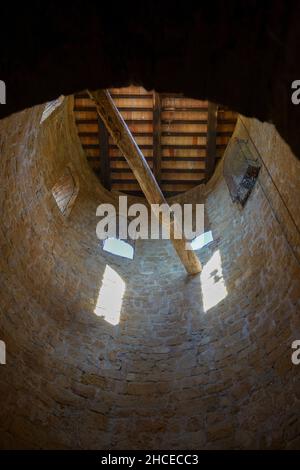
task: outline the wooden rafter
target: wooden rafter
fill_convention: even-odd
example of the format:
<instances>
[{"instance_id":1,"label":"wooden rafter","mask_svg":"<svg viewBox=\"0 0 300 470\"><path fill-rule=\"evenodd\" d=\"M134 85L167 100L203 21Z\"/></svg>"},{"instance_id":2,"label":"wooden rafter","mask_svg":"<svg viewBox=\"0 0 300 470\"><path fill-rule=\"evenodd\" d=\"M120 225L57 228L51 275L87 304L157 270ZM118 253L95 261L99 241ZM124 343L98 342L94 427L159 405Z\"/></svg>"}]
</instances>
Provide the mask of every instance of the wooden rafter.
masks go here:
<instances>
[{"instance_id":1,"label":"wooden rafter","mask_svg":"<svg viewBox=\"0 0 300 470\"><path fill-rule=\"evenodd\" d=\"M88 92L91 99L95 102L96 108L98 113L116 144L125 157L139 184L149 204L166 204L166 201L160 188L144 156L112 99L108 91L103 90L96 92ZM179 240L175 239L174 226L175 220L170 227L170 237L175 249L189 275L201 272L201 263L193 250L187 250L187 241L183 238Z\"/></svg>"},{"instance_id":2,"label":"wooden rafter","mask_svg":"<svg viewBox=\"0 0 300 470\"><path fill-rule=\"evenodd\" d=\"M214 169L213 166L207 170L207 138L208 102L188 99L182 96L159 93L161 112L160 124L161 128L160 138L161 148L156 147L160 135L156 132L154 94L139 87L131 87L123 89L110 89L110 94L115 104L121 112L124 119L150 166L165 197L177 195L190 189L198 184L207 182ZM98 124L98 116L95 105L86 92L75 94L74 109L78 134L90 166L94 170L101 182L108 187L101 176L105 173L102 166L104 161L100 142ZM126 160L113 140L109 138L109 160L111 189L124 192L128 194L141 196L141 191L134 175L130 169ZM236 114L226 108L219 106L218 110L216 155L214 167L221 158L234 129L236 121ZM202 112L181 111L187 107L197 109L202 108ZM161 159L155 157L160 149ZM146 107L149 111L145 112L140 110Z\"/></svg>"}]
</instances>

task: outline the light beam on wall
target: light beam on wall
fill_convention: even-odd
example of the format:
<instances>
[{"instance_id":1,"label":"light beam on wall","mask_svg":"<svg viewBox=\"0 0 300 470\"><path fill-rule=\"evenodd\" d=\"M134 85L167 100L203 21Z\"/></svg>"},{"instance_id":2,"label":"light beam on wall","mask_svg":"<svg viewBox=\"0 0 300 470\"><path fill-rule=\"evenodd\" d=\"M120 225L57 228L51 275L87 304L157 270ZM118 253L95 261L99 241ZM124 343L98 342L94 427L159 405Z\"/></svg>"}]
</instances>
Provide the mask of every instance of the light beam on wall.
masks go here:
<instances>
[{"instance_id":1,"label":"light beam on wall","mask_svg":"<svg viewBox=\"0 0 300 470\"><path fill-rule=\"evenodd\" d=\"M97 316L102 317L109 323L116 326L119 322L124 292L125 292L125 283L118 273L108 265L106 265L99 294L95 308L94 312Z\"/></svg>"},{"instance_id":2,"label":"light beam on wall","mask_svg":"<svg viewBox=\"0 0 300 470\"><path fill-rule=\"evenodd\" d=\"M200 276L204 311L206 312L223 300L228 294L225 284L223 276L221 258L219 250L214 253L210 259L203 267L202 272Z\"/></svg>"}]
</instances>

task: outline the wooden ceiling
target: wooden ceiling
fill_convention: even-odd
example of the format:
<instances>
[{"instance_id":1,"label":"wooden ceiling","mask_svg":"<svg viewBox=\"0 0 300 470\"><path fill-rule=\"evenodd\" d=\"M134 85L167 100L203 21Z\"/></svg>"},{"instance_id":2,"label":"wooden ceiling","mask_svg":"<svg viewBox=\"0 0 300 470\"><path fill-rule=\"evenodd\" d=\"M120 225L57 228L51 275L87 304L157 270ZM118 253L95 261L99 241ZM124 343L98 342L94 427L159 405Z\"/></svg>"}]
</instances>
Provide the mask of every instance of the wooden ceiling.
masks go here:
<instances>
[{"instance_id":1,"label":"wooden ceiling","mask_svg":"<svg viewBox=\"0 0 300 470\"><path fill-rule=\"evenodd\" d=\"M159 94L154 92L148 92L142 88L132 86L127 88L113 89L109 90L112 97L146 159L166 197L184 192L209 179L222 156L235 127L237 114L225 108L203 101L186 98L180 95ZM88 161L106 189L120 191L132 195L142 195L139 185L125 159L109 135L104 125L97 114L95 104L86 93L75 94L74 105L74 112L79 136Z\"/></svg>"}]
</instances>

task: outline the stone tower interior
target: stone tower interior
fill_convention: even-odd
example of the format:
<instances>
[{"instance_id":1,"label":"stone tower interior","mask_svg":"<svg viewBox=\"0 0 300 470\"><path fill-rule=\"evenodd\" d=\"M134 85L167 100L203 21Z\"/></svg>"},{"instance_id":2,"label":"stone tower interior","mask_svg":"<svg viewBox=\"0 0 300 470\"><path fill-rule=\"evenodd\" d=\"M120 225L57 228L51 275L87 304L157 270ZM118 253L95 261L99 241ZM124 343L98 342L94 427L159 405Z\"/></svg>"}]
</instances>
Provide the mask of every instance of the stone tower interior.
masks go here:
<instances>
[{"instance_id":1,"label":"stone tower interior","mask_svg":"<svg viewBox=\"0 0 300 470\"><path fill-rule=\"evenodd\" d=\"M52 50L45 38L30 62L14 61L23 72L25 95L13 97L0 110L0 339L5 342L7 363L0 365L0 449L300 449L300 369L291 360L293 341L300 339L300 141L295 120L300 110L290 103L290 77L296 79L291 45L284 61L283 56L299 31L282 2L274 2L276 15L260 4L246 13L256 19L255 28L245 27L248 41L237 25L232 10L218 10L212 21L210 10L194 10L192 24L188 14L171 16L166 23L156 19L156 39L146 33L156 17L152 10L147 11L149 22L144 23L142 12L132 13L132 23L141 25L141 31L132 30L123 42L122 14L105 11L105 24L94 9L80 19L73 11L70 31L62 33L59 21L49 29L59 34ZM141 188L110 136L107 141L109 183L104 179L103 152L99 120L85 90L109 89L169 202L205 204L205 232L211 232L212 241L195 251L203 271L189 276L169 240L135 240L133 260L105 252L96 235L98 204L109 203L117 207L119 194L127 194L130 202L144 201ZM234 201L226 170L239 143L244 143L261 168L248 198L243 206ZM155 131L153 95L161 97L160 170L154 164ZM209 150L209 110L212 103L218 103L214 151ZM197 33L202 40L209 28L217 31L224 20L228 26L215 36L215 50L200 40L192 47ZM64 214L55 192L68 191L71 184L72 201ZM21 87L12 66L8 69L6 78L7 90ZM251 69L258 77L257 98L244 72ZM200 79L201 67L196 64L193 78L187 71L198 56L208 74ZM70 38L80 22L81 41L70 47ZM214 57L219 50L230 72L219 74L222 66ZM32 76L41 80L34 88L25 69L34 65ZM62 64L62 49L72 65L79 58L73 71ZM100 50L94 76L86 76L92 69L98 46ZM280 70L273 87L267 87L274 70ZM246 61L241 43L249 46ZM285 28L279 21L280 12L285 18ZM272 41L279 42L283 50L276 49ZM41 84L42 72L50 77ZM176 56L170 48L179 44ZM84 72L75 73L79 62ZM258 61L260 53L270 60ZM143 49L131 47L142 42ZM98 45L102 36L106 47ZM234 64L239 57L239 72ZM266 46L262 52L259 40Z\"/></svg>"}]
</instances>

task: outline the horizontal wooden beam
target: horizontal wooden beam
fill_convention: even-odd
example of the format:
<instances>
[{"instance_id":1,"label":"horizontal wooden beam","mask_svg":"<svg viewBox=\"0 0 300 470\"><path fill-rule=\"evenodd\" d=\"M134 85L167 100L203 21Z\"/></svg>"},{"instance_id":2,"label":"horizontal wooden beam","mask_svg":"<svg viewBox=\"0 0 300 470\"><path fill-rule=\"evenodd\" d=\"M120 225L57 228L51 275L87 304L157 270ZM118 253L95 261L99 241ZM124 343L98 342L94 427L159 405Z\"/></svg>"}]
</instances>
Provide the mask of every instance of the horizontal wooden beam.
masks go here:
<instances>
[{"instance_id":1,"label":"horizontal wooden beam","mask_svg":"<svg viewBox=\"0 0 300 470\"><path fill-rule=\"evenodd\" d=\"M207 120L205 119L201 119L197 120L193 119L190 120L186 119L179 119L174 118L170 119L162 119L162 124L166 125L173 124L185 124L183 125L190 124L196 124L194 125L203 124L207 124Z\"/></svg>"},{"instance_id":2,"label":"horizontal wooden beam","mask_svg":"<svg viewBox=\"0 0 300 470\"><path fill-rule=\"evenodd\" d=\"M90 144L84 143L83 142L82 147L85 149L96 149L98 148L98 144L94 144L88 143ZM140 144L139 147L143 149L152 149L153 147L152 145L146 144ZM119 147L115 144L111 144L108 146L112 149L116 149Z\"/></svg>"},{"instance_id":3,"label":"horizontal wooden beam","mask_svg":"<svg viewBox=\"0 0 300 470\"><path fill-rule=\"evenodd\" d=\"M125 112L152 112L153 110L153 108L151 107L135 107L137 106L129 107L123 106L119 106L117 107L120 112L124 111Z\"/></svg>"},{"instance_id":4,"label":"horizontal wooden beam","mask_svg":"<svg viewBox=\"0 0 300 470\"><path fill-rule=\"evenodd\" d=\"M206 170L202 169L194 169L196 168L191 169L175 168L170 168L166 169L162 169L162 174L167 173L176 173L183 174L188 173L192 174L197 173L202 173Z\"/></svg>"},{"instance_id":5,"label":"horizontal wooden beam","mask_svg":"<svg viewBox=\"0 0 300 470\"><path fill-rule=\"evenodd\" d=\"M87 137L96 138L98 135L98 133L94 131L79 131L78 134L79 137ZM152 137L153 133L151 132L141 132L136 131L132 132L133 135L139 137ZM192 133L191 136L193 135Z\"/></svg>"},{"instance_id":6,"label":"horizontal wooden beam","mask_svg":"<svg viewBox=\"0 0 300 470\"><path fill-rule=\"evenodd\" d=\"M113 161L126 161L125 157L123 156L112 156L109 158ZM153 160L153 157L151 156L147 156L144 158L148 161L149 160Z\"/></svg>"},{"instance_id":7,"label":"horizontal wooden beam","mask_svg":"<svg viewBox=\"0 0 300 470\"><path fill-rule=\"evenodd\" d=\"M128 123L131 124L135 125L142 124L152 124L153 121L148 119L142 119L144 118L139 119L127 118L125 120L128 125Z\"/></svg>"},{"instance_id":8,"label":"horizontal wooden beam","mask_svg":"<svg viewBox=\"0 0 300 470\"><path fill-rule=\"evenodd\" d=\"M192 179L194 180L188 179L169 179L164 177L164 174L162 177L161 182L174 185L179 184L184 184L196 186L196 185L200 183L198 182L203 180L205 175L203 172L198 172L200 173L198 179ZM123 171L119 173L111 172L111 181L115 183L132 183L136 182L134 176L128 177L128 174L124 174L124 177L120 178L120 173L122 173L123 175Z\"/></svg>"},{"instance_id":9,"label":"horizontal wooden beam","mask_svg":"<svg viewBox=\"0 0 300 470\"><path fill-rule=\"evenodd\" d=\"M121 115L110 96L108 91L103 90L96 92L88 92L91 99L93 99L96 105L97 111L117 145L125 157L137 180L149 204L166 204L166 201L145 158ZM175 239L175 226L176 220L170 224L170 236L174 247L184 266L188 273L195 274L201 271L201 264L195 252L191 249L187 249L187 241L183 238L179 240Z\"/></svg>"},{"instance_id":10,"label":"horizontal wooden beam","mask_svg":"<svg viewBox=\"0 0 300 470\"><path fill-rule=\"evenodd\" d=\"M149 144L139 144L139 146L141 149L150 150L148 149L153 149L153 145ZM114 144L110 144L110 148L112 149L116 149L119 148L118 145Z\"/></svg>"},{"instance_id":11,"label":"horizontal wooden beam","mask_svg":"<svg viewBox=\"0 0 300 470\"><path fill-rule=\"evenodd\" d=\"M141 99L145 100L149 99L152 99L152 94L124 94L110 93L110 96L114 99L136 99L134 100Z\"/></svg>"},{"instance_id":12,"label":"horizontal wooden beam","mask_svg":"<svg viewBox=\"0 0 300 470\"><path fill-rule=\"evenodd\" d=\"M150 107L128 107L120 106L118 107L119 111L122 111L127 112L125 111L132 112L152 112L154 108ZM80 105L77 103L75 103L74 110L76 112L89 112L96 111L94 106L88 105Z\"/></svg>"},{"instance_id":13,"label":"horizontal wooden beam","mask_svg":"<svg viewBox=\"0 0 300 470\"><path fill-rule=\"evenodd\" d=\"M79 106L75 101L74 112L96 112L96 110L94 106L81 106L81 105Z\"/></svg>"},{"instance_id":14,"label":"horizontal wooden beam","mask_svg":"<svg viewBox=\"0 0 300 470\"><path fill-rule=\"evenodd\" d=\"M153 121L148 119L149 120L142 119L142 118L140 119L126 119L126 123L135 124L139 125L140 124L152 124ZM97 118L93 119L89 119L80 118L76 119L76 125L85 124L97 124ZM95 110L93 107L93 111L95 111ZM169 121L166 122L169 123Z\"/></svg>"},{"instance_id":15,"label":"horizontal wooden beam","mask_svg":"<svg viewBox=\"0 0 300 470\"><path fill-rule=\"evenodd\" d=\"M163 144L162 147L162 149L180 149L185 150L192 149L190 150L202 149L206 149L206 145L196 144L187 144L183 145L173 144Z\"/></svg>"},{"instance_id":16,"label":"horizontal wooden beam","mask_svg":"<svg viewBox=\"0 0 300 470\"><path fill-rule=\"evenodd\" d=\"M174 163L178 161L178 162L181 161L191 162L196 161L194 162L202 161L206 161L206 157L190 156L162 156L162 161L173 161Z\"/></svg>"},{"instance_id":17,"label":"horizontal wooden beam","mask_svg":"<svg viewBox=\"0 0 300 470\"><path fill-rule=\"evenodd\" d=\"M187 145L189 144L183 145L169 144L165 144L161 146L164 149L175 149L173 150L180 149L186 149L184 150L192 149L190 150L197 149L202 149L204 150L208 147L205 145L200 145L202 144L196 145ZM227 145L223 144L217 144L216 147L219 148L226 148Z\"/></svg>"},{"instance_id":18,"label":"horizontal wooden beam","mask_svg":"<svg viewBox=\"0 0 300 470\"><path fill-rule=\"evenodd\" d=\"M165 106L167 107L162 107L162 112L166 111L181 112L187 112L185 111L192 112L207 112L209 108L205 107L186 107L188 106L180 107L173 107Z\"/></svg>"},{"instance_id":19,"label":"horizontal wooden beam","mask_svg":"<svg viewBox=\"0 0 300 470\"><path fill-rule=\"evenodd\" d=\"M207 124L207 119L192 120L184 119L179 119L173 118L175 119L162 119L161 121L163 125L177 124L190 125L188 124L195 125ZM152 124L152 120L147 119L125 119L126 123L135 124ZM76 124L97 124L97 118L93 119L76 118ZM224 124L233 125L233 127L236 123L236 120L228 119L223 119L220 117L218 117L218 122L220 125ZM80 107L77 111L83 111ZM91 111L96 111L93 107Z\"/></svg>"},{"instance_id":20,"label":"horizontal wooden beam","mask_svg":"<svg viewBox=\"0 0 300 470\"><path fill-rule=\"evenodd\" d=\"M195 186L199 184L203 179L204 178L200 178L197 180L181 179L175 180L177 179L165 179L162 177L161 181L163 185L163 183L175 185L183 184Z\"/></svg>"}]
</instances>

